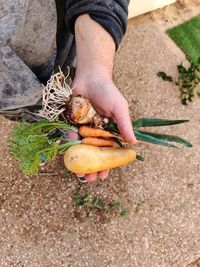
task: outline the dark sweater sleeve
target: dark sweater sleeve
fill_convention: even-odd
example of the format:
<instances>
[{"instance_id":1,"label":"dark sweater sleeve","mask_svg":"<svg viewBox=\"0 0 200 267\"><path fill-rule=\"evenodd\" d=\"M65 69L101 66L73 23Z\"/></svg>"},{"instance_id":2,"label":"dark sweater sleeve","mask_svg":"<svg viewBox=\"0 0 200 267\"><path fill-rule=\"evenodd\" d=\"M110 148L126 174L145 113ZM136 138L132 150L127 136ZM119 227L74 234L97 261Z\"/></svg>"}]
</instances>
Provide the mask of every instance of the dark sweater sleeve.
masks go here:
<instances>
[{"instance_id":1,"label":"dark sweater sleeve","mask_svg":"<svg viewBox=\"0 0 200 267\"><path fill-rule=\"evenodd\" d=\"M122 38L126 31L128 11L129 0L68 0L66 6L66 18L65 18L67 26L69 27L72 33L74 33L74 24L77 17L82 14L89 14L91 18L100 24L106 31L110 33L114 40L117 49L122 39Z\"/></svg>"}]
</instances>

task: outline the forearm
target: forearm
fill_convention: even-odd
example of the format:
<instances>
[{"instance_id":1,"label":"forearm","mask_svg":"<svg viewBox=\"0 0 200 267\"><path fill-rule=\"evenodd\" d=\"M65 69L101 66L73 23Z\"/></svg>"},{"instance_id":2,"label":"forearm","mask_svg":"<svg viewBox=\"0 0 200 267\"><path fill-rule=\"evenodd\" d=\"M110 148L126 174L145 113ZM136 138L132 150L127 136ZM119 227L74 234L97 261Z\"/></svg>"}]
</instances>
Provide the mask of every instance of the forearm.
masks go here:
<instances>
[{"instance_id":1,"label":"forearm","mask_svg":"<svg viewBox=\"0 0 200 267\"><path fill-rule=\"evenodd\" d=\"M66 23L72 32L74 33L74 26L76 19L82 14L89 14L91 18L104 28L112 37L115 43L115 48L117 49L125 33L126 29L127 22L128 8L129 0L100 0L96 1L90 0L68 0L66 6L66 18L65 16Z\"/></svg>"},{"instance_id":2,"label":"forearm","mask_svg":"<svg viewBox=\"0 0 200 267\"><path fill-rule=\"evenodd\" d=\"M84 75L89 75L95 72L97 76L100 74L106 77L111 79L112 75L114 55L115 53L115 44L111 36L103 27L93 20L91 19L89 15L85 14L78 17L75 24L75 33L77 53L77 68L76 77L80 78Z\"/></svg>"}]
</instances>

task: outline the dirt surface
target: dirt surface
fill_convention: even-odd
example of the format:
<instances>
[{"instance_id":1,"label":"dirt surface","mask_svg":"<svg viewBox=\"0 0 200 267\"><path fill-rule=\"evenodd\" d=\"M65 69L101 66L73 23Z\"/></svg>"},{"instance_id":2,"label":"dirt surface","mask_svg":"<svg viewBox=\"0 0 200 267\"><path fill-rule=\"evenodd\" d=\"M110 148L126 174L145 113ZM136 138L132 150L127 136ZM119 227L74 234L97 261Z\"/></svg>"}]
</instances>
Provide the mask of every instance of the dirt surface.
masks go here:
<instances>
[{"instance_id":1,"label":"dirt surface","mask_svg":"<svg viewBox=\"0 0 200 267\"><path fill-rule=\"evenodd\" d=\"M200 254L200 167L199 163L200 145L200 131L199 100L186 107L181 105L178 88L169 82L164 82L157 77L156 73L161 70L166 72L174 77L177 75L176 66L186 59L183 54L164 33L165 28L187 19L200 12L200 7L195 3L199 1L188 1L187 6L182 1L175 5L132 19L129 23L127 34L116 58L114 78L117 84L129 101L132 118L149 117L177 119L191 119L188 124L170 127L161 131L185 137L193 143L194 148L177 150L147 145L140 145L137 149L145 158L145 162L137 162L126 167L113 170L108 180L104 182L99 182L89 185L79 183L76 178L65 170L62 159L59 159L45 168L40 175L32 177L26 177L21 174L17 162L9 156L6 145L13 123L0 116L1 128L0 153L1 157L0 172L0 267L94 267L197 267ZM76 207L72 196L78 192L94 194L107 202L114 201L120 201L123 208L127 208L130 214L126 217L121 217L115 213L98 210L92 211L91 217L87 217L84 208Z\"/></svg>"}]
</instances>

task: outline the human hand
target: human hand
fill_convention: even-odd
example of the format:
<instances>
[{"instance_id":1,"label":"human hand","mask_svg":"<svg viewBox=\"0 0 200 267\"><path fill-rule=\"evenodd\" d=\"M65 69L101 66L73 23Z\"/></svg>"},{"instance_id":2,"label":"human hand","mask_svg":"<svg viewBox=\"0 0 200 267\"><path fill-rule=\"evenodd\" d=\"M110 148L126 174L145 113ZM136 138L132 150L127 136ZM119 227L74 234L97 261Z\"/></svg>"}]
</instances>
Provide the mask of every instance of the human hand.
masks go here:
<instances>
[{"instance_id":1,"label":"human hand","mask_svg":"<svg viewBox=\"0 0 200 267\"><path fill-rule=\"evenodd\" d=\"M105 117L113 119L117 124L120 131L125 140L133 145L137 142L133 132L132 125L130 119L128 105L127 101L119 91L111 80L102 75L97 75L97 71L91 71L88 73L84 72L85 74L82 73L81 77L75 79L73 87L73 93L76 97L76 95L81 95L89 99L92 105L97 112L99 114ZM85 179L89 182L95 181L97 177L102 180L106 179L110 171L106 170L105 171L97 173L81 175L77 174L77 176L81 177L85 176Z\"/></svg>"},{"instance_id":2,"label":"human hand","mask_svg":"<svg viewBox=\"0 0 200 267\"><path fill-rule=\"evenodd\" d=\"M101 78L95 73L90 72L84 79L83 75L80 79L75 79L73 86L73 96L81 95L90 100L90 102L95 110L99 114L103 117L109 118L113 120L118 124L118 128L124 139L126 141L131 144L135 144L137 142L134 134L130 118L129 111L128 102L114 84L112 80L102 76L99 76L103 78Z\"/></svg>"}]
</instances>

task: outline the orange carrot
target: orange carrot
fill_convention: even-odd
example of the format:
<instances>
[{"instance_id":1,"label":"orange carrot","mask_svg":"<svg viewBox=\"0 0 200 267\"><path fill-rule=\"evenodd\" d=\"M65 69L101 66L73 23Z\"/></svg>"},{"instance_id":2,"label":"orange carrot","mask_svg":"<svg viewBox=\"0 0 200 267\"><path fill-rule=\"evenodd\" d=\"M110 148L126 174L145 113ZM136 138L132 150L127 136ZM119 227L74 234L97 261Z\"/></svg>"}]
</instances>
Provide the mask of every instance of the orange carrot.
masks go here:
<instances>
[{"instance_id":1,"label":"orange carrot","mask_svg":"<svg viewBox=\"0 0 200 267\"><path fill-rule=\"evenodd\" d=\"M97 128L93 128L88 126L81 126L79 129L79 134L83 137L100 137L107 138L114 137L122 140L122 137L120 135L111 133L111 132L101 129Z\"/></svg>"},{"instance_id":2,"label":"orange carrot","mask_svg":"<svg viewBox=\"0 0 200 267\"><path fill-rule=\"evenodd\" d=\"M81 142L82 144L91 145L99 147L116 147L118 146L117 143L112 140L100 138L94 137L86 137L82 139Z\"/></svg>"}]
</instances>

